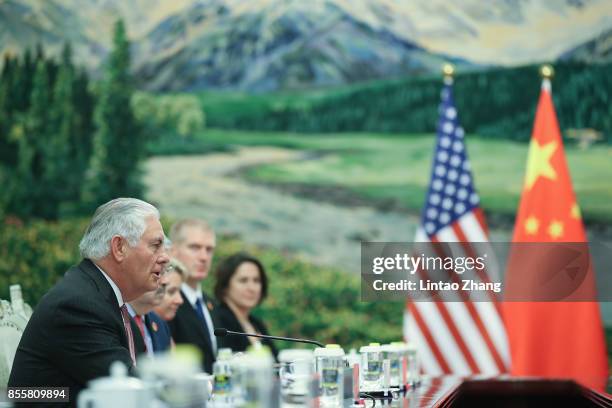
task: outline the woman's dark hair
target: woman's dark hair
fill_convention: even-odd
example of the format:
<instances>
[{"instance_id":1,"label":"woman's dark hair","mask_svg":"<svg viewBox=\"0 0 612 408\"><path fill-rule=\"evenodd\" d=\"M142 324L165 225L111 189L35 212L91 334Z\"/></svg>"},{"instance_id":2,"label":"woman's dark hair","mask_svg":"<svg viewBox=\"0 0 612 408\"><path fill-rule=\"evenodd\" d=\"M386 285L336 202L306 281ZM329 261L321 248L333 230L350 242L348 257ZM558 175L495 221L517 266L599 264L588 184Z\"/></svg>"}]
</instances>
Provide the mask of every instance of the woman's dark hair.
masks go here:
<instances>
[{"instance_id":1,"label":"woman's dark hair","mask_svg":"<svg viewBox=\"0 0 612 408\"><path fill-rule=\"evenodd\" d=\"M246 262L252 263L256 265L259 271L260 279L262 287L261 290L261 295L258 304L259 304L264 300L267 295L268 286L268 282L264 267L258 259L247 253L243 252L239 252L228 257L221 262L217 267L215 272L216 280L214 288L214 295L219 301L223 301L225 293L229 286L232 277L240 265Z\"/></svg>"}]
</instances>

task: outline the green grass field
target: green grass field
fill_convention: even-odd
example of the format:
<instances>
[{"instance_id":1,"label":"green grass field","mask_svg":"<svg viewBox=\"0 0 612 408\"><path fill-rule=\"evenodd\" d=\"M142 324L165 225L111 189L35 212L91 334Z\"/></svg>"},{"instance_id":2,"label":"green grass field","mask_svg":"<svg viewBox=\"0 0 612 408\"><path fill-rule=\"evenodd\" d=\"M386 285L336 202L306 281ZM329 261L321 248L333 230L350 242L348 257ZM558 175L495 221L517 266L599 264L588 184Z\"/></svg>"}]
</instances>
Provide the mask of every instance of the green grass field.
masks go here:
<instances>
[{"instance_id":1,"label":"green grass field","mask_svg":"<svg viewBox=\"0 0 612 408\"><path fill-rule=\"evenodd\" d=\"M297 90L289 90L257 94L235 91L201 91L194 94L199 98L203 109L214 124L216 121L223 122L225 117L231 117L237 114L244 115L265 115L270 112L286 109L302 109L311 107L328 99L345 95L373 88L386 87L395 87L402 83L403 79L391 79L367 81L354 84L342 85L317 89ZM425 75L418 77L422 80L440 80L439 75Z\"/></svg>"},{"instance_id":2,"label":"green grass field","mask_svg":"<svg viewBox=\"0 0 612 408\"><path fill-rule=\"evenodd\" d=\"M435 140L434 135L397 135L362 133L322 134L307 134L208 130L196 138L206 140L210 146L247 145L265 145L304 149L319 153L320 157L314 160L260 166L249 170L246 175L250 179L263 182L313 185L318 186L340 186L364 196L376 199L396 199L407 209L416 211L421 208L429 179L432 154ZM515 213L523 183L528 145L523 143L486 139L469 134L466 138L476 186L481 196L483 207L490 212L511 216ZM612 171L612 147L600 144L585 151L572 146L566 146L566 153L574 186L586 222L605 224L612 221L612 185L607 177Z\"/></svg>"}]
</instances>

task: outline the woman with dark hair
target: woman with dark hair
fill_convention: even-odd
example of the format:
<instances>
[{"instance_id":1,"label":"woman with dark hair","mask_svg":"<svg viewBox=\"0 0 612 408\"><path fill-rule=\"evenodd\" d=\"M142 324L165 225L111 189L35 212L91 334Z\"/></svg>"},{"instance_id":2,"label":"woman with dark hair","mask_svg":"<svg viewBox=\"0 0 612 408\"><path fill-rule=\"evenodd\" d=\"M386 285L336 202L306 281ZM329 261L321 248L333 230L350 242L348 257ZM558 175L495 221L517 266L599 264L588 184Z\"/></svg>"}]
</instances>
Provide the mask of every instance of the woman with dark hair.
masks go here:
<instances>
[{"instance_id":1,"label":"woman with dark hair","mask_svg":"<svg viewBox=\"0 0 612 408\"><path fill-rule=\"evenodd\" d=\"M241 252L228 257L219 264L216 270L216 281L214 289L214 294L221 304L217 309L218 326L233 331L262 334L268 334L266 327L262 321L251 314L252 310L264 300L267 294L268 282L264 267L258 259L246 253ZM276 348L270 340L244 336L227 336L219 338L219 347L231 348L235 352L245 351L248 346L260 343L269 347L276 358L277 354Z\"/></svg>"}]
</instances>

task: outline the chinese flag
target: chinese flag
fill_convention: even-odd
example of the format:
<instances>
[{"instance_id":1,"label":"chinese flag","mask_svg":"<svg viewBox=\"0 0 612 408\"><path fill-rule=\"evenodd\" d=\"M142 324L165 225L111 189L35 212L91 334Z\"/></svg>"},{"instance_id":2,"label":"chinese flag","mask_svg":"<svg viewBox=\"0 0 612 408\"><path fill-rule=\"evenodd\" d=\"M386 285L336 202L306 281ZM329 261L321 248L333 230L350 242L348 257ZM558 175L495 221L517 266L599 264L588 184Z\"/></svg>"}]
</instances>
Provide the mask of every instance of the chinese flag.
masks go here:
<instances>
[{"instance_id":1,"label":"chinese flag","mask_svg":"<svg viewBox=\"0 0 612 408\"><path fill-rule=\"evenodd\" d=\"M587 295L584 301L570 302L566 301L546 302L525 301L504 303L504 316L511 353L511 374L518 376L532 376L573 379L586 386L600 391L604 390L608 374L608 360L599 307L596 301L594 277L590 266L578 290ZM513 242L587 242L586 236L575 194L573 190L552 98L550 81L544 78L528 154L526 175L513 236ZM508 291L513 277L517 280L518 271L509 268L506 280ZM520 273L532 274L543 273L541 268L531 268ZM514 261L511 254L509 265Z\"/></svg>"}]
</instances>

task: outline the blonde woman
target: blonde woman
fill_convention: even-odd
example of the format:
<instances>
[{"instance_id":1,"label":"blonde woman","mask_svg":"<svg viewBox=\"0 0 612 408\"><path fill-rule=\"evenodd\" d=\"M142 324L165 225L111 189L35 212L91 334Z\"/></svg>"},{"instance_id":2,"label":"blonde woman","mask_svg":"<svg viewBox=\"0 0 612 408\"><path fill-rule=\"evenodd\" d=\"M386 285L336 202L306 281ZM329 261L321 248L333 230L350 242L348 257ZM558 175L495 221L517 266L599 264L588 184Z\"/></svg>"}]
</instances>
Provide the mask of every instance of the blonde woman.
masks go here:
<instances>
[{"instance_id":1,"label":"blonde woman","mask_svg":"<svg viewBox=\"0 0 612 408\"><path fill-rule=\"evenodd\" d=\"M176 259L171 258L166 269L166 271L163 277L162 284L165 284L165 291L164 296L160 304L154 308L155 313L160 316L163 320L168 321L173 320L180 305L184 303L180 292L181 286L186 277L186 269L182 263Z\"/></svg>"}]
</instances>

